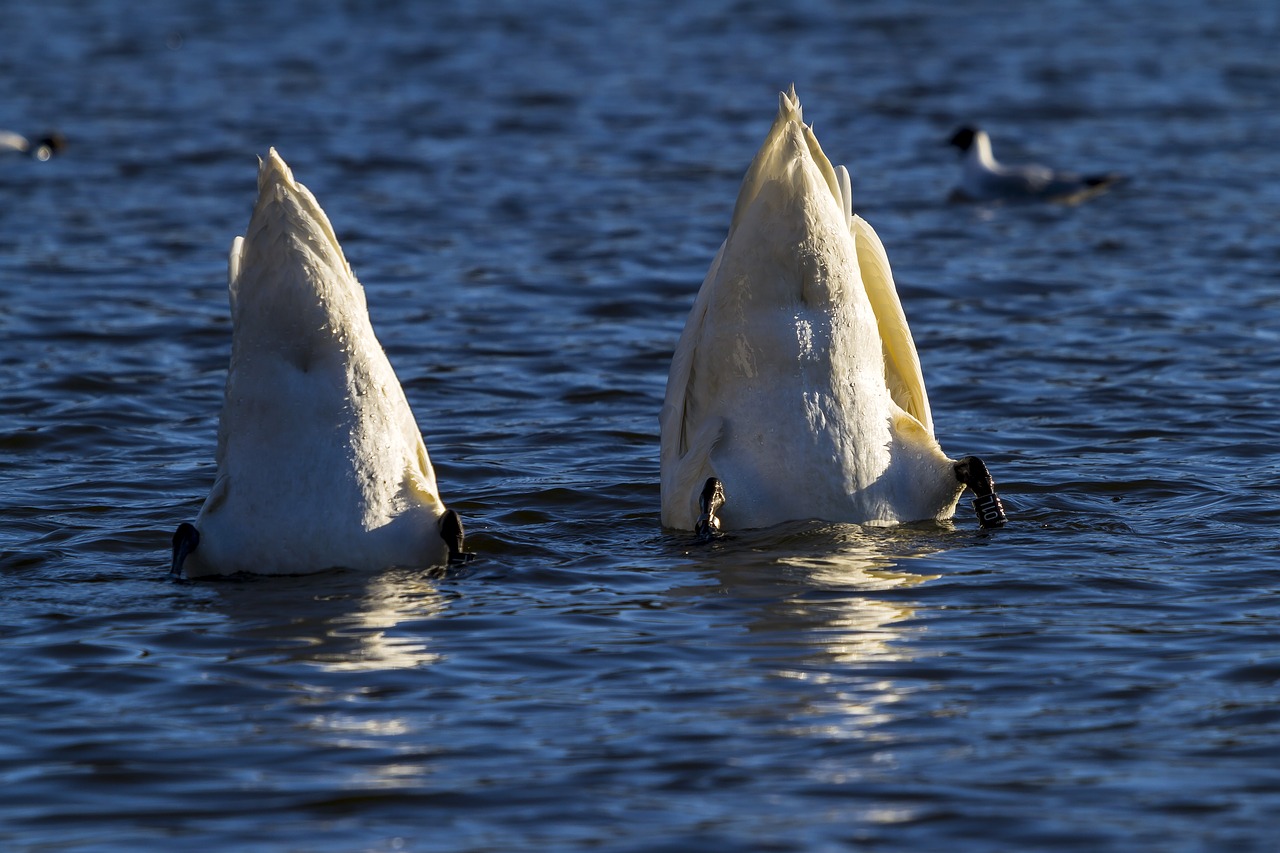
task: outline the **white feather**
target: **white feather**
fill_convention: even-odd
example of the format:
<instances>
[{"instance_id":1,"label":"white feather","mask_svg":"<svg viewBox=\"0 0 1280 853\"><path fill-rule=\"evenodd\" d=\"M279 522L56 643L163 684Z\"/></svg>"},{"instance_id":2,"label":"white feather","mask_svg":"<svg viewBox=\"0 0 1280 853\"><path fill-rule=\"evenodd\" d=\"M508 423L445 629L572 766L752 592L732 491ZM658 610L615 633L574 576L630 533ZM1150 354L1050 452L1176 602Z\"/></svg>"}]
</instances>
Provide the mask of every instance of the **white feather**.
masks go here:
<instances>
[{"instance_id":1,"label":"white feather","mask_svg":"<svg viewBox=\"0 0 1280 853\"><path fill-rule=\"evenodd\" d=\"M758 527L798 518L881 524L951 516L962 487L935 439L918 360L883 249L871 227L851 213L852 194L846 170L834 170L803 118L793 89L781 95L778 116L744 178L728 234L700 290L673 359L662 416L662 522L668 527L691 530L698 516L697 497L706 476L720 477L728 498L720 516L726 529Z\"/></svg>"},{"instance_id":2,"label":"white feather","mask_svg":"<svg viewBox=\"0 0 1280 853\"><path fill-rule=\"evenodd\" d=\"M371 327L363 289L352 273L325 213L273 149L259 167L259 195L246 235L233 241L228 267L233 327L232 354L218 436L216 482L195 523L201 542L184 564L187 576L236 573L297 574L338 566L361 569L445 563L448 553L436 523L444 511L427 451L402 389Z\"/></svg>"}]
</instances>

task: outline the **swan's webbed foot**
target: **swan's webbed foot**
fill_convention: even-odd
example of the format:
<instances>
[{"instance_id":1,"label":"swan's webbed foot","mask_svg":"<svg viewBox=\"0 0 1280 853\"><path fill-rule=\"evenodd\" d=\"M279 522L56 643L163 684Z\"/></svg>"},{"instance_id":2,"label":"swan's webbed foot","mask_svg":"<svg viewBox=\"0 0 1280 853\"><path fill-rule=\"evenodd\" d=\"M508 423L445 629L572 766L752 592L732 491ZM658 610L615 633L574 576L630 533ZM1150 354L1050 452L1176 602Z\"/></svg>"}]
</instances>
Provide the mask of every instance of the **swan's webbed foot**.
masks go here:
<instances>
[{"instance_id":1,"label":"swan's webbed foot","mask_svg":"<svg viewBox=\"0 0 1280 853\"><path fill-rule=\"evenodd\" d=\"M440 535L445 542L448 549L448 564L452 566L466 563L474 559L475 554L463 551L465 535L459 514L453 510L446 510L439 522Z\"/></svg>"},{"instance_id":2,"label":"swan's webbed foot","mask_svg":"<svg viewBox=\"0 0 1280 853\"><path fill-rule=\"evenodd\" d=\"M185 522L179 525L172 538L172 558L170 576L175 577L181 577L183 572L183 566L186 559L198 546L200 541L200 534L194 525Z\"/></svg>"},{"instance_id":3,"label":"swan's webbed foot","mask_svg":"<svg viewBox=\"0 0 1280 853\"><path fill-rule=\"evenodd\" d=\"M957 479L974 492L973 505L981 527L986 528L1002 527L1008 522L1002 503L995 491L994 480L982 460L974 456L967 456L955 463L954 469Z\"/></svg>"},{"instance_id":4,"label":"swan's webbed foot","mask_svg":"<svg viewBox=\"0 0 1280 853\"><path fill-rule=\"evenodd\" d=\"M720 533L721 523L717 513L725 502L725 495L722 482L717 477L710 477L706 481L699 497L699 504L701 513L694 527L694 532L700 539L707 540L715 537Z\"/></svg>"}]
</instances>

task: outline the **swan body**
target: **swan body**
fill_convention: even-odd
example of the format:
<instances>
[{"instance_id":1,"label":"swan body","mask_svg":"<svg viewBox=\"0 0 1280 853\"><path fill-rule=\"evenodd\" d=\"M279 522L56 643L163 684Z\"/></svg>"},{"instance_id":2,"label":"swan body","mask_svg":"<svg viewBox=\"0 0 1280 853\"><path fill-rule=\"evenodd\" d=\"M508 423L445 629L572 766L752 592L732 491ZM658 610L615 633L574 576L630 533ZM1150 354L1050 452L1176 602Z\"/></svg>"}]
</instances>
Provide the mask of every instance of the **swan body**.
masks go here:
<instances>
[{"instance_id":1,"label":"swan body","mask_svg":"<svg viewBox=\"0 0 1280 853\"><path fill-rule=\"evenodd\" d=\"M173 570L191 577L240 573L301 574L336 567L359 569L444 564L461 545L461 526L442 502L426 447L396 376L372 329L362 286L353 275L326 214L273 148L259 166L257 201L245 236L234 239L229 258L229 286L233 332L231 358L218 434L216 482L194 522L175 533Z\"/></svg>"},{"instance_id":2,"label":"swan body","mask_svg":"<svg viewBox=\"0 0 1280 853\"><path fill-rule=\"evenodd\" d=\"M1039 164L1004 165L995 159L989 135L983 130L971 127L962 127L949 139L949 144L959 149L962 155L962 173L960 182L952 194L953 200L968 201L996 201L1041 200L1078 202L1104 191L1122 179L1120 175L1113 173L1085 176L1055 170Z\"/></svg>"},{"instance_id":3,"label":"swan body","mask_svg":"<svg viewBox=\"0 0 1280 853\"><path fill-rule=\"evenodd\" d=\"M755 528L802 518L877 525L951 517L964 484L934 437L932 418L916 349L900 303L884 248L871 226L852 212L849 175L843 167L833 168L804 119L794 88L780 95L778 115L744 178L728 233L701 286L674 355L661 416L662 523L669 528L704 531L708 506L724 501L717 520L725 529ZM723 495L713 489L713 480L723 484Z\"/></svg>"}]
</instances>

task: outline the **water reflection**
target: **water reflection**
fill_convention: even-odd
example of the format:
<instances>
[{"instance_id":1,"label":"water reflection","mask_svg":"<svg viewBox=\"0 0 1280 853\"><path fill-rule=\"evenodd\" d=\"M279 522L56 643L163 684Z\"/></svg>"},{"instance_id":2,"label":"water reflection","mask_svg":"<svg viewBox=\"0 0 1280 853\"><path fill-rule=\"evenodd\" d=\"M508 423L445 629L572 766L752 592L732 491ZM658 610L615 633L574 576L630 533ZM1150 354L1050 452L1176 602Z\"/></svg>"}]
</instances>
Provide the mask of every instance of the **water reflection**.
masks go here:
<instances>
[{"instance_id":1,"label":"water reflection","mask_svg":"<svg viewBox=\"0 0 1280 853\"><path fill-rule=\"evenodd\" d=\"M857 663L872 660L911 660L911 652L904 640L908 633L903 623L915 616L915 605L869 597L875 592L907 588L935 579L937 575L918 574L902 570L901 565L941 549L932 546L911 554L891 554L878 549L874 541L846 536L839 549L830 555L793 555L780 558L779 564L802 573L811 586L789 600L792 616L810 620L810 633L820 638L819 647L836 663Z\"/></svg>"},{"instance_id":2,"label":"water reflection","mask_svg":"<svg viewBox=\"0 0 1280 853\"><path fill-rule=\"evenodd\" d=\"M434 577L420 570L394 569L371 575L343 571L296 578L255 578L246 581L214 584L229 622L224 630L235 637L240 648L231 653L234 658L266 658L279 662L310 664L331 672L400 670L429 666L441 660L440 654L431 648L428 625L443 613L447 605Z\"/></svg>"},{"instance_id":3,"label":"water reflection","mask_svg":"<svg viewBox=\"0 0 1280 853\"><path fill-rule=\"evenodd\" d=\"M439 617L445 609L446 603L433 580L420 573L400 572L385 572L371 579L355 608L345 615L331 619L327 637L341 647L316 654L315 661L326 669L337 671L407 669L435 664L443 658L430 648L427 623Z\"/></svg>"},{"instance_id":4,"label":"water reflection","mask_svg":"<svg viewBox=\"0 0 1280 853\"><path fill-rule=\"evenodd\" d=\"M913 665L917 652L911 640L925 630L917 617L918 605L901 593L938 576L910 569L915 561L944 549L949 531L936 528L865 529L857 526L805 524L773 529L729 544L717 577L725 593L754 600L757 606L747 614L747 629L762 651L758 661L768 668L768 677L812 686L800 692L799 705L789 708L782 728L795 735L842 739L877 739L877 729L893 720L896 707L913 688L893 676Z\"/></svg>"},{"instance_id":5,"label":"water reflection","mask_svg":"<svg viewBox=\"0 0 1280 853\"><path fill-rule=\"evenodd\" d=\"M214 639L220 658L205 666L199 681L216 683L218 703L234 702L237 707L252 707L254 727L274 732L269 745L232 726L223 730L227 750L266 750L257 784L263 790L311 791L322 800L339 791L386 791L421 785L433 772L437 749L428 744L429 730L419 712L422 693L433 683L437 665L444 658L436 646L438 622L448 605L438 577L419 570L393 569L371 575L341 571L295 578L265 578L202 584L216 590L215 606L221 617ZM276 755L292 757L277 763Z\"/></svg>"}]
</instances>

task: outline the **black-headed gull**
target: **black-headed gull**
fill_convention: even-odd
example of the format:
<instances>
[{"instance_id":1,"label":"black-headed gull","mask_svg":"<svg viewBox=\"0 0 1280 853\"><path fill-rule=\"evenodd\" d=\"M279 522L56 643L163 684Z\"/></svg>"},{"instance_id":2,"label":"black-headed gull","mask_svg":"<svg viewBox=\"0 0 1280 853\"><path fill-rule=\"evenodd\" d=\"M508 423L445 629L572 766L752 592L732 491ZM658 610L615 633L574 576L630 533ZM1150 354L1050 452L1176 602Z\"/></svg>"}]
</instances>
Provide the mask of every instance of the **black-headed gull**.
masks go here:
<instances>
[{"instance_id":1,"label":"black-headed gull","mask_svg":"<svg viewBox=\"0 0 1280 853\"><path fill-rule=\"evenodd\" d=\"M962 173L959 185L953 191L952 200L987 202L992 201L1042 200L1068 202L1077 202L1102 192L1122 179L1118 173L1082 175L1054 170L1039 164L1003 165L993 155L989 134L980 129L966 125L956 131L948 142L962 153Z\"/></svg>"}]
</instances>

